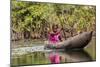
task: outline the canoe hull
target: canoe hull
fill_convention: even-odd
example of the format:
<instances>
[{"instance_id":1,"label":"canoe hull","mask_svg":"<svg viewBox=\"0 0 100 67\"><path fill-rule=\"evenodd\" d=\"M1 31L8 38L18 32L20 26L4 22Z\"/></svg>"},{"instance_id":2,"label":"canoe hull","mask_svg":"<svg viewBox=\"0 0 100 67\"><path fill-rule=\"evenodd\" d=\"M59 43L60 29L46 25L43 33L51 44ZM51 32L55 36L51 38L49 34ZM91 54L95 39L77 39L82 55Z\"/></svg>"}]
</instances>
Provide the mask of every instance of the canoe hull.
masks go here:
<instances>
[{"instance_id":1,"label":"canoe hull","mask_svg":"<svg viewBox=\"0 0 100 67\"><path fill-rule=\"evenodd\" d=\"M81 49L85 47L87 44L88 46L88 44L91 40L92 36L92 32L84 32L84 33L77 35L73 37L71 37L64 41L60 43L59 42L57 46L52 46L52 44L46 44L45 48L54 49Z\"/></svg>"}]
</instances>

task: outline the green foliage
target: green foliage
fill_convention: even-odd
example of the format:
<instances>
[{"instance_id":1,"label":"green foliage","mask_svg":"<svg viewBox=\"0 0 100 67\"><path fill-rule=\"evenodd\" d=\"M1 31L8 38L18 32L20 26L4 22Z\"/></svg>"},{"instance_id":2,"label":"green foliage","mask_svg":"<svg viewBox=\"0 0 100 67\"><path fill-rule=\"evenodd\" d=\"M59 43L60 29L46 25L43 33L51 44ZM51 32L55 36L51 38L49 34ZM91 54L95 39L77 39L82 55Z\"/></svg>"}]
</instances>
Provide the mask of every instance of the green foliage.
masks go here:
<instances>
[{"instance_id":1,"label":"green foliage","mask_svg":"<svg viewBox=\"0 0 100 67\"><path fill-rule=\"evenodd\" d=\"M65 28L69 27L70 28L74 28L78 31L81 31L85 29L88 31L88 30L92 30L93 29L93 25L95 25L95 18L96 10L95 6L86 6L74 5L58 4L44 3L30 2L26 2L12 1L12 9L11 7L12 13L11 12L12 22L12 29L17 32L30 31L33 29L36 31L41 31L41 29L45 29L48 25L49 28L51 24L52 25L53 23L57 23Z\"/></svg>"}]
</instances>

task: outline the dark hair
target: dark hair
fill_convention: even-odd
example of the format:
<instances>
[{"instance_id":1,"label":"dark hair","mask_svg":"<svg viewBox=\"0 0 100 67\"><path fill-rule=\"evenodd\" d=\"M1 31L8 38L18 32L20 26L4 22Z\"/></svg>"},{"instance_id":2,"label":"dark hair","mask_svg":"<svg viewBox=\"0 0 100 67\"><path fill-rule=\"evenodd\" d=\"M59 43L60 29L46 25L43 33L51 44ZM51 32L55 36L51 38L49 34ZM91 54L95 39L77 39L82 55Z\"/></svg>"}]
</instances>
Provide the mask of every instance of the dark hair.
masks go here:
<instances>
[{"instance_id":1,"label":"dark hair","mask_svg":"<svg viewBox=\"0 0 100 67\"><path fill-rule=\"evenodd\" d=\"M57 30L58 26L57 24L53 24L52 29L56 28Z\"/></svg>"}]
</instances>

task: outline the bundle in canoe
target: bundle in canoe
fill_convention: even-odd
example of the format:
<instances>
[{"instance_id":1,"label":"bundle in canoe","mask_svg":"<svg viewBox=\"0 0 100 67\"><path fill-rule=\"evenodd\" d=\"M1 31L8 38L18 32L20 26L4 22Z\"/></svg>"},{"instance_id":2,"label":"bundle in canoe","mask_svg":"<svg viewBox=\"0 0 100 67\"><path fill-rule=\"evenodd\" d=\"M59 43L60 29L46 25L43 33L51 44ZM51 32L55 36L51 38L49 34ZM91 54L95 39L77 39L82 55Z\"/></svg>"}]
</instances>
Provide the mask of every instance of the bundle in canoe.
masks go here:
<instances>
[{"instance_id":1,"label":"bundle in canoe","mask_svg":"<svg viewBox=\"0 0 100 67\"><path fill-rule=\"evenodd\" d=\"M45 48L54 49L81 49L85 47L87 45L89 45L87 44L91 41L92 35L92 31L90 32L85 32L77 35L73 37L71 37L64 41L59 43L55 46L54 46L51 44L46 44Z\"/></svg>"}]
</instances>

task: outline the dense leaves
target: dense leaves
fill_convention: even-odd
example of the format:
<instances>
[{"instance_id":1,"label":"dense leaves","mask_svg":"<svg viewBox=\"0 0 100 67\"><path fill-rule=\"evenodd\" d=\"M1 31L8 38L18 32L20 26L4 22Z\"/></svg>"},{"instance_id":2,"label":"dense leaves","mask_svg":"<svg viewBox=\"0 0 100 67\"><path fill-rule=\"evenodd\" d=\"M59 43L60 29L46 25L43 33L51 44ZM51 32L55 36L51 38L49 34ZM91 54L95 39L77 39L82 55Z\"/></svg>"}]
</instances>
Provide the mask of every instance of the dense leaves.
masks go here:
<instances>
[{"instance_id":1,"label":"dense leaves","mask_svg":"<svg viewBox=\"0 0 100 67\"><path fill-rule=\"evenodd\" d=\"M11 27L13 31L18 32L26 32L24 31L35 32L32 34L36 34L35 33L40 35L41 37L41 35L46 36L46 32L51 28L52 24L57 23L55 24L59 24L59 26L63 28L63 34L65 31L64 29L70 29L68 30L75 29L73 30L77 32L82 31L88 31L92 30L95 31L95 20L96 20L95 18L96 10L95 6L89 6L81 5L83 6L77 5L72 5L62 4L46 3L29 2L22 2L16 1L12 1L12 6L11 11L12 9L11 15L12 19L12 23Z\"/></svg>"}]
</instances>

